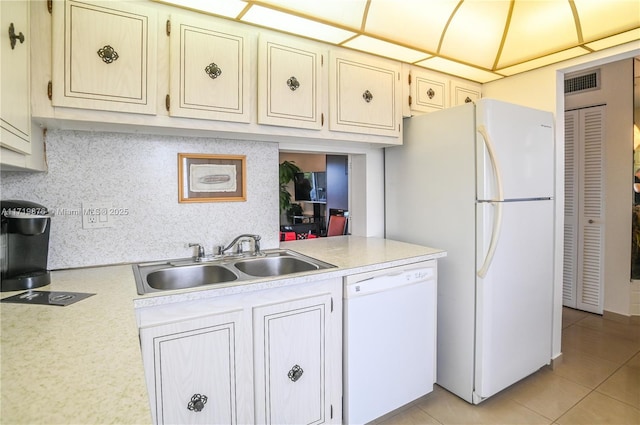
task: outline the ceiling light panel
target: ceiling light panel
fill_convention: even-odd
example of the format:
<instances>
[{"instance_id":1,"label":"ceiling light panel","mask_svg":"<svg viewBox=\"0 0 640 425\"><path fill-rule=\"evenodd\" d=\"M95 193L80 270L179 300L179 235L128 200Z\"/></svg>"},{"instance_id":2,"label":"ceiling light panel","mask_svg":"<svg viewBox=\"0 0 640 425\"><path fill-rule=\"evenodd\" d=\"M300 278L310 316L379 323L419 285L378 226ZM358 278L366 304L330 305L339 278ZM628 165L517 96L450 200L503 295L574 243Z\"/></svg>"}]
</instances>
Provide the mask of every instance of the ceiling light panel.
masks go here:
<instances>
[{"instance_id":1,"label":"ceiling light panel","mask_svg":"<svg viewBox=\"0 0 640 425\"><path fill-rule=\"evenodd\" d=\"M412 0L397 1L383 0L371 0L364 29L366 33L388 40L393 40L407 46L414 46L436 54L442 33L448 21L460 0L442 0L434 1Z\"/></svg>"},{"instance_id":2,"label":"ceiling light panel","mask_svg":"<svg viewBox=\"0 0 640 425\"><path fill-rule=\"evenodd\" d=\"M574 0L575 5L580 18L581 25L584 42L592 41L616 33L624 32L631 29L640 27L640 1L634 0L610 0L606 1L598 0Z\"/></svg>"},{"instance_id":3,"label":"ceiling light panel","mask_svg":"<svg viewBox=\"0 0 640 425\"><path fill-rule=\"evenodd\" d=\"M343 46L365 52L369 52L381 56L409 63L411 63L425 59L432 56L423 52L411 49L367 36L358 36L353 39L343 44Z\"/></svg>"},{"instance_id":4,"label":"ceiling light panel","mask_svg":"<svg viewBox=\"0 0 640 425\"><path fill-rule=\"evenodd\" d=\"M524 72L541 67L577 57L590 53L590 51L581 47L576 47L569 49L532 60L497 70L500 73L509 76Z\"/></svg>"},{"instance_id":5,"label":"ceiling light panel","mask_svg":"<svg viewBox=\"0 0 640 425\"><path fill-rule=\"evenodd\" d=\"M465 1L454 15L444 36L440 52L443 56L459 59L464 62L471 63L489 69L493 68L506 25L510 3L506 1L489 2L485 1Z\"/></svg>"},{"instance_id":6,"label":"ceiling light panel","mask_svg":"<svg viewBox=\"0 0 640 425\"><path fill-rule=\"evenodd\" d=\"M262 0L253 2L258 5L271 6L277 9L291 11L295 14L302 15L306 17L326 23L333 23L356 30L360 29L364 12L366 7L367 0L324 0L320 1L314 0Z\"/></svg>"},{"instance_id":7,"label":"ceiling light panel","mask_svg":"<svg viewBox=\"0 0 640 425\"><path fill-rule=\"evenodd\" d=\"M247 5L247 1L235 0L152 0L154 1L203 12L229 18L236 18Z\"/></svg>"},{"instance_id":8,"label":"ceiling light panel","mask_svg":"<svg viewBox=\"0 0 640 425\"><path fill-rule=\"evenodd\" d=\"M619 34L609 37L604 38L600 40L585 44L585 46L596 51L615 46L635 41L638 43L636 48L640 48L640 28L639 28Z\"/></svg>"},{"instance_id":9,"label":"ceiling light panel","mask_svg":"<svg viewBox=\"0 0 640 425\"><path fill-rule=\"evenodd\" d=\"M568 1L515 1L512 16L505 43L498 64L498 68L507 67L518 63L527 61L566 49L577 45L579 41L575 22L572 10Z\"/></svg>"},{"instance_id":10,"label":"ceiling light panel","mask_svg":"<svg viewBox=\"0 0 640 425\"><path fill-rule=\"evenodd\" d=\"M481 83L485 83L491 81L502 78L501 75L462 64L449 60L438 57L435 57L416 63L416 65L464 78Z\"/></svg>"},{"instance_id":11,"label":"ceiling light panel","mask_svg":"<svg viewBox=\"0 0 640 425\"><path fill-rule=\"evenodd\" d=\"M354 36L354 32L348 31L310 20L263 7L254 5L249 10L242 18L242 21L310 38L335 44L338 44Z\"/></svg>"}]
</instances>

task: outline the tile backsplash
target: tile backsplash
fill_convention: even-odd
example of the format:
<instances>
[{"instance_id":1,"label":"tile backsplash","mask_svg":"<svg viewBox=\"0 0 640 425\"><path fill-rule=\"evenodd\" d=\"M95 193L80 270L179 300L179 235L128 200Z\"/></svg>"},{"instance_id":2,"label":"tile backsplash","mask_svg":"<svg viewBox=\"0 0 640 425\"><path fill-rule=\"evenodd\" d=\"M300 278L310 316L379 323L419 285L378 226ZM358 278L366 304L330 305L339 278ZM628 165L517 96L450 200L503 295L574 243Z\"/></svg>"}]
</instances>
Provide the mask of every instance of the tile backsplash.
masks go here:
<instances>
[{"instance_id":1,"label":"tile backsplash","mask_svg":"<svg viewBox=\"0 0 640 425\"><path fill-rule=\"evenodd\" d=\"M240 232L262 235L262 248L278 247L278 145L274 143L218 139L57 130L47 132L46 145L49 170L45 173L2 172L0 186L2 199L22 199L42 204L55 214L51 222L49 269L56 269L185 257L191 256L193 251L186 246L189 242L203 243L208 254L215 245L227 244ZM247 199L242 202L178 203L177 153L246 155ZM123 214L109 216L112 228L82 229L82 202L109 202L114 210L119 210Z\"/></svg>"}]
</instances>

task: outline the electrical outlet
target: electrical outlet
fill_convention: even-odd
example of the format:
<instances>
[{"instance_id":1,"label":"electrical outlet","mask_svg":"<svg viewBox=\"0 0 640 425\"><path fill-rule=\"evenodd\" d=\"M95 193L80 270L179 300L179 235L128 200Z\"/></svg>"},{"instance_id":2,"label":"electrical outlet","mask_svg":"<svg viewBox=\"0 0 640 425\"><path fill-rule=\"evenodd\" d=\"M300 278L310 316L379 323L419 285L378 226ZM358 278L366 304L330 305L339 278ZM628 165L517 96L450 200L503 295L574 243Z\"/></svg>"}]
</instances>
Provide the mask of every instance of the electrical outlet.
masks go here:
<instances>
[{"instance_id":1,"label":"electrical outlet","mask_svg":"<svg viewBox=\"0 0 640 425\"><path fill-rule=\"evenodd\" d=\"M82 225L83 229L90 229L112 227L112 221L110 215L112 208L111 202L82 202Z\"/></svg>"}]
</instances>

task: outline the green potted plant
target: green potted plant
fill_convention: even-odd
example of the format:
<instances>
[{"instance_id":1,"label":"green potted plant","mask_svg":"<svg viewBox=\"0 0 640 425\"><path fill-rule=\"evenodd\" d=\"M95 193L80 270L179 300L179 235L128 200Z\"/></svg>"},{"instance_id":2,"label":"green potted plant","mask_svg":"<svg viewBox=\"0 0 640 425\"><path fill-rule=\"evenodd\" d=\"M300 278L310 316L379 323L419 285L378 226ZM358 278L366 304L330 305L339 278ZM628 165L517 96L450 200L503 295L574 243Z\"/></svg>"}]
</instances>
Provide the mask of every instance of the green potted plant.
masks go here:
<instances>
[{"instance_id":1,"label":"green potted plant","mask_svg":"<svg viewBox=\"0 0 640 425\"><path fill-rule=\"evenodd\" d=\"M288 185L294 178L296 173L303 171L292 161L284 161L279 164L279 203L281 212L287 211L291 206L291 194L288 190Z\"/></svg>"}]
</instances>

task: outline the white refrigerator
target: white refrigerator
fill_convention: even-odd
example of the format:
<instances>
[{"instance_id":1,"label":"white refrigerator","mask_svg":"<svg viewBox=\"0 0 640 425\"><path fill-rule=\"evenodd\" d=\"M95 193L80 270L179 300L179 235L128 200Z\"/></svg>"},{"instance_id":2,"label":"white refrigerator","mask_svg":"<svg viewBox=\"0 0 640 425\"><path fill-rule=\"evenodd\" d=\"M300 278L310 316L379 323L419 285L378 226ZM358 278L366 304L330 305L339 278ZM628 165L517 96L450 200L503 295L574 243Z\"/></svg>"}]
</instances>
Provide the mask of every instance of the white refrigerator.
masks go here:
<instances>
[{"instance_id":1,"label":"white refrigerator","mask_svg":"<svg viewBox=\"0 0 640 425\"><path fill-rule=\"evenodd\" d=\"M385 149L385 212L386 238L441 248L449 254L438 262L437 334L437 383L470 403L477 404L550 363L552 336L554 239L554 180L555 172L553 118L551 113L489 99L482 99L476 102L404 120L404 145Z\"/></svg>"}]
</instances>

